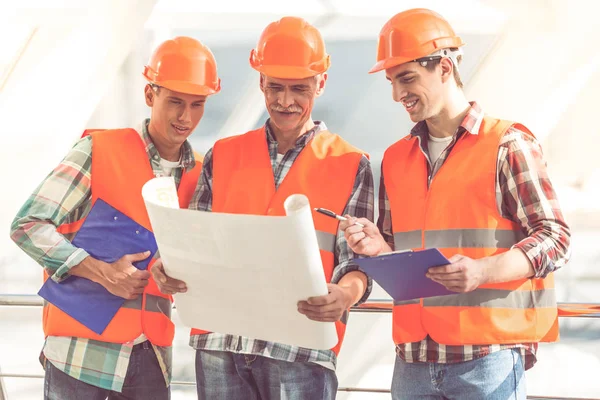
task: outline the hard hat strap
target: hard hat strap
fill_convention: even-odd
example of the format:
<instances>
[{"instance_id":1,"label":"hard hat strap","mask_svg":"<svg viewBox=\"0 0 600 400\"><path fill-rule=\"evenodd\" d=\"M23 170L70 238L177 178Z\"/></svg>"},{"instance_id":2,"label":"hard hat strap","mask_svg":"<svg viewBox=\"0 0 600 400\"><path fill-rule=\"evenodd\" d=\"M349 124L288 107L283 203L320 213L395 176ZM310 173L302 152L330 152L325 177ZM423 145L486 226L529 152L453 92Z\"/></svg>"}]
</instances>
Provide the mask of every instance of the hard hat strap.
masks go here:
<instances>
[{"instance_id":1,"label":"hard hat strap","mask_svg":"<svg viewBox=\"0 0 600 400\"><path fill-rule=\"evenodd\" d=\"M458 57L462 55L463 53L461 48L453 49L447 48L445 49L441 49L434 52L427 56L412 60L414 62L418 62L421 66L425 67L429 61L438 60L445 57L450 59L453 64L455 69L457 70L459 69L458 62Z\"/></svg>"}]
</instances>

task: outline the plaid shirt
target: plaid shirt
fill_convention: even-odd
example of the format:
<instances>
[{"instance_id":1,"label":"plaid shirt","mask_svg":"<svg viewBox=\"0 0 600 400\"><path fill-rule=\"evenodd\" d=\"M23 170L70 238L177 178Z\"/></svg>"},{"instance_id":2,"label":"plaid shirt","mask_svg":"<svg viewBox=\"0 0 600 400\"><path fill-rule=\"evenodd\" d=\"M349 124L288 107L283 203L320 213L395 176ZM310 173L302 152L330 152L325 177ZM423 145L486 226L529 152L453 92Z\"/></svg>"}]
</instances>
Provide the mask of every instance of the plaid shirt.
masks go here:
<instances>
[{"instance_id":1,"label":"plaid shirt","mask_svg":"<svg viewBox=\"0 0 600 400\"><path fill-rule=\"evenodd\" d=\"M513 247L522 251L529 259L535 269L535 277L541 278L565 265L570 257L570 231L559 207L556 194L549 179L539 142L532 136L512 127L506 133L500 142L497 161L496 194L497 206L503 217L515 221L529 235ZM472 360L503 349L520 348L526 369L532 368L536 361L537 343L501 345L496 344L484 345L449 346L437 343L428 336L420 342L399 344L396 349L399 357L407 362L423 362L454 363ZM454 135L452 140L434 164L428 163L430 180L440 169L458 139L464 135L477 135L484 115L478 104L471 102L471 108ZM379 205L380 213L378 226L389 245L394 247L390 207L382 174L379 197ZM411 135L418 137L421 149L428 159L428 129L426 123L422 120L411 131Z\"/></svg>"},{"instance_id":2,"label":"plaid shirt","mask_svg":"<svg viewBox=\"0 0 600 400\"><path fill-rule=\"evenodd\" d=\"M245 354L258 355L280 360L294 362L313 362L334 370L336 365L336 355L330 350L315 350L231 335L214 333L195 335L190 338L190 345L195 349L226 351ZM344 214L373 219L374 207L374 190L372 173L369 160L363 156L359 165L352 193L344 210ZM273 135L267 121L266 126L266 135L273 171L276 189L281 184L293 163L301 152L314 136L327 129L324 123L317 121L314 128L297 139L294 147L284 154L282 161L277 162L278 144ZM202 175L198 186L190 204L190 209L205 211L210 211L212 206L212 149L205 156ZM342 231L338 231L334 255L336 264L331 282L336 284L345 274L359 269L357 265L351 263L354 254L347 245ZM371 292L372 282L369 278L367 289L359 303L365 302Z\"/></svg>"},{"instance_id":3,"label":"plaid shirt","mask_svg":"<svg viewBox=\"0 0 600 400\"><path fill-rule=\"evenodd\" d=\"M85 250L73 246L69 240L73 235L63 236L56 231L56 227L76 221L88 214L91 208L91 182L92 138L88 136L79 140L63 160L36 189L19 211L11 226L11 237L19 247L43 267L54 280L59 282L68 277L70 268L80 263L88 254ZM118 392L122 389L133 346L147 339L142 334L137 340L122 344L116 344L81 338L51 336L47 338L41 356L42 363L48 360L56 367L70 376L88 384ZM154 174L158 176L164 175L160 162L161 158L150 137L147 127L149 120L145 120L139 130L145 144L145 149ZM193 151L190 144L186 141L182 150L181 167L174 169L172 173L178 186L184 167L187 171L195 166ZM168 386L171 379L171 347L153 346Z\"/></svg>"}]
</instances>

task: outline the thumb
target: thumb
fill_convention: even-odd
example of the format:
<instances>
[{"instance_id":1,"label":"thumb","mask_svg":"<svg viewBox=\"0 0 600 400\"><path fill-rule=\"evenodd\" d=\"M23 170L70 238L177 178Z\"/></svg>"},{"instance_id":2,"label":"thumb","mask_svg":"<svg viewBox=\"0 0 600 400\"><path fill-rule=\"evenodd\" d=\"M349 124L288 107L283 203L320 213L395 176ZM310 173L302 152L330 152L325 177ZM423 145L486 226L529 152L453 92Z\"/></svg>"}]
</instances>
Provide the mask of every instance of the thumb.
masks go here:
<instances>
[{"instance_id":1,"label":"thumb","mask_svg":"<svg viewBox=\"0 0 600 400\"><path fill-rule=\"evenodd\" d=\"M345 215L346 220L344 221L340 221L338 226L339 230L344 231L350 226L352 225L351 219L352 217L348 215Z\"/></svg>"},{"instance_id":2,"label":"thumb","mask_svg":"<svg viewBox=\"0 0 600 400\"><path fill-rule=\"evenodd\" d=\"M129 262L135 262L143 260L149 257L151 252L150 251L146 251L144 252L132 254L129 254L125 256Z\"/></svg>"}]
</instances>

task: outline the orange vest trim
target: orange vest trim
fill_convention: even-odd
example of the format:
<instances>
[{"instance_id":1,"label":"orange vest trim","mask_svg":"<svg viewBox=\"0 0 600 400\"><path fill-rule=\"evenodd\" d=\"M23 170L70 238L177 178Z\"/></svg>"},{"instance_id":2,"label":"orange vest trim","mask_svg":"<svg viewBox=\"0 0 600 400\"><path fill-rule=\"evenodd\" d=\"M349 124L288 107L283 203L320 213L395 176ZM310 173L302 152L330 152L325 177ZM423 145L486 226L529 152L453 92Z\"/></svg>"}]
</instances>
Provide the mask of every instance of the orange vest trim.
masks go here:
<instances>
[{"instance_id":1,"label":"orange vest trim","mask_svg":"<svg viewBox=\"0 0 600 400\"><path fill-rule=\"evenodd\" d=\"M427 161L416 138L408 136L392 145L385 153L382 167L385 185L390 204L395 246L395 250L437 248L447 257L457 254L462 254L474 259L495 255L506 251L525 237L519 225L499 214L496 202L496 168L499 143L509 128L513 126L533 136L529 130L520 124L484 117L478 134L466 134L460 138L428 188L428 172ZM534 278L481 286L472 292L395 303L393 310L393 337L396 344L422 341L427 335L440 344L453 345L507 344L557 340L559 335L553 274L543 279Z\"/></svg>"},{"instance_id":2,"label":"orange vest trim","mask_svg":"<svg viewBox=\"0 0 600 400\"><path fill-rule=\"evenodd\" d=\"M142 186L154 176L143 142L137 132L132 129L91 131L92 141L92 177L91 181L92 205L99 197L147 229L152 230L141 193ZM51 304L45 303L43 314L43 325L45 336L61 336L87 338L112 343L124 343L135 339L144 333L151 343L161 346L171 346L174 333L174 326L170 319L172 300L170 296L162 294L151 276L143 295L134 300L127 300L120 309L102 334L98 335ZM195 154L196 164L194 168L184 173L180 182L178 192L181 208L187 208L201 172L201 156ZM58 227L58 231L64 234L75 234L85 219L84 218L74 223ZM44 280L49 277L44 273Z\"/></svg>"},{"instance_id":3,"label":"orange vest trim","mask_svg":"<svg viewBox=\"0 0 600 400\"><path fill-rule=\"evenodd\" d=\"M276 190L272 166L267 144L265 127L244 134L217 141L213 148L213 179L212 212L221 212L260 215L286 215L283 205L287 197L293 194L303 194L307 196L311 205L327 208L337 213L342 214L351 195L361 158L367 154L349 144L340 137L327 131L320 132L307 144L293 164L280 186ZM330 283L333 273L335 260L334 255L338 221L312 211L326 279ZM338 343L332 350L338 355L344 336L347 319L347 313L336 324ZM208 333L199 329L192 329L191 335Z\"/></svg>"}]
</instances>

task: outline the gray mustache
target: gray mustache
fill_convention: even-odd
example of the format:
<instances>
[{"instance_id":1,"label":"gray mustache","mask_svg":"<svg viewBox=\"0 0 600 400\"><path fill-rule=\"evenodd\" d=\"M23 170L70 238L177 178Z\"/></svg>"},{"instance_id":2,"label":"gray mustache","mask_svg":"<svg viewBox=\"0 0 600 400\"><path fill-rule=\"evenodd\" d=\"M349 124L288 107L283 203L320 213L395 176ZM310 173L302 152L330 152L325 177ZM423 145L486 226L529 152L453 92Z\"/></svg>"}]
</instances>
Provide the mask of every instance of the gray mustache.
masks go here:
<instances>
[{"instance_id":1,"label":"gray mustache","mask_svg":"<svg viewBox=\"0 0 600 400\"><path fill-rule=\"evenodd\" d=\"M302 110L296 107L285 108L279 107L271 107L272 112L273 111L282 112L297 113L301 113Z\"/></svg>"}]
</instances>

